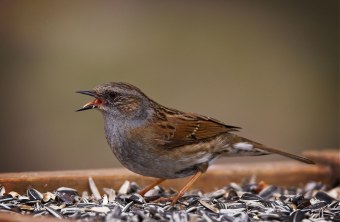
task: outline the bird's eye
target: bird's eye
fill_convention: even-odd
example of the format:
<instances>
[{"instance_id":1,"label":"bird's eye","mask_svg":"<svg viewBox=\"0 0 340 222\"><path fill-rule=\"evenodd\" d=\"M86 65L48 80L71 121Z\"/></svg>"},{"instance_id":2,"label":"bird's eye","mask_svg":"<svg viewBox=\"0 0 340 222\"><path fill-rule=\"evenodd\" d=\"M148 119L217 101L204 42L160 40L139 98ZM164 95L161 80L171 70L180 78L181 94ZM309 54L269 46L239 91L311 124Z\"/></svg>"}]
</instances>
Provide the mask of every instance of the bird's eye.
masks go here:
<instances>
[{"instance_id":1,"label":"bird's eye","mask_svg":"<svg viewBox=\"0 0 340 222\"><path fill-rule=\"evenodd\" d=\"M110 98L113 99L117 97L119 95L115 92L110 92L109 95Z\"/></svg>"}]
</instances>

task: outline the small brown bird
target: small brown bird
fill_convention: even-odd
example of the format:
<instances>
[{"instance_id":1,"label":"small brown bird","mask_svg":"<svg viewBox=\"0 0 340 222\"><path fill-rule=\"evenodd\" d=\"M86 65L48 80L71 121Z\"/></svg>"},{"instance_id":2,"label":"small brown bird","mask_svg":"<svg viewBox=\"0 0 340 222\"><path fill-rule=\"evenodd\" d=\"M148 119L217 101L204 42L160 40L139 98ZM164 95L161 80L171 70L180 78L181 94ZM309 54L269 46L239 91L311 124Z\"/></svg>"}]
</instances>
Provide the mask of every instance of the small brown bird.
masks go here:
<instances>
[{"instance_id":1,"label":"small brown bird","mask_svg":"<svg viewBox=\"0 0 340 222\"><path fill-rule=\"evenodd\" d=\"M96 108L102 112L104 118L106 138L114 154L123 165L133 172L146 176L154 177L159 179L138 193L142 195L165 180L194 175L178 194L170 199L174 204L207 169L216 158L223 156L254 156L275 153L309 164L314 164L309 159L268 147L264 145L233 134L241 128L235 126L227 125L215 119L194 113L187 113L163 106L147 97L141 90L134 86L126 83L114 82L99 85L90 91L79 91L77 92L94 97L94 100L84 105L79 111L87 110Z\"/></svg>"}]
</instances>

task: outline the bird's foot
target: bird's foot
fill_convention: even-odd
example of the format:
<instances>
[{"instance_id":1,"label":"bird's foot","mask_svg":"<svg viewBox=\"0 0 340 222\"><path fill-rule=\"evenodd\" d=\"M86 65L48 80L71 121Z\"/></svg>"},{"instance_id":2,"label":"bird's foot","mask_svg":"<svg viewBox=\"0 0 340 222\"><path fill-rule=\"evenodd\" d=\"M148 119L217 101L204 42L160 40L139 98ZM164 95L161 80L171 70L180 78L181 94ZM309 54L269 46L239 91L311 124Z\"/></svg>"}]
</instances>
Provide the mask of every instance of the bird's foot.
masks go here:
<instances>
[{"instance_id":1,"label":"bird's foot","mask_svg":"<svg viewBox=\"0 0 340 222\"><path fill-rule=\"evenodd\" d=\"M166 197L161 197L153 201L154 203L167 202L171 202L172 207L174 205L175 205L178 200L182 195L178 195L181 193L178 194L174 196Z\"/></svg>"}]
</instances>

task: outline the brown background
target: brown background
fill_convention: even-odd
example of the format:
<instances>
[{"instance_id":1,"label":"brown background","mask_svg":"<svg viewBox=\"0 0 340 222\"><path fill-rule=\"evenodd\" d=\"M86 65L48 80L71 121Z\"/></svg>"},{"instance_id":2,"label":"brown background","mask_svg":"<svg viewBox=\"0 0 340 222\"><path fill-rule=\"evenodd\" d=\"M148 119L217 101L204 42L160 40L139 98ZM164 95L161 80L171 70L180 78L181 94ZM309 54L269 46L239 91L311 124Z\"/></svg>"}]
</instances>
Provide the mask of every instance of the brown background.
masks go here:
<instances>
[{"instance_id":1,"label":"brown background","mask_svg":"<svg viewBox=\"0 0 340 222\"><path fill-rule=\"evenodd\" d=\"M77 90L90 89L100 83L111 81L124 81L137 85L149 96L162 104L182 110L195 112L214 117L226 123L243 127L242 135L275 147L279 147L297 153L307 149L338 148L339 144L339 6L338 0L318 1L177 1L0 1L0 45L1 57L0 106L1 110L0 121L0 171L56 170L113 167L120 166L107 146L103 133L102 117L95 111L79 113L73 112L90 98L73 93ZM242 161L258 161L279 158L274 155L264 158L243 158ZM222 162L239 160L223 158Z\"/></svg>"}]
</instances>

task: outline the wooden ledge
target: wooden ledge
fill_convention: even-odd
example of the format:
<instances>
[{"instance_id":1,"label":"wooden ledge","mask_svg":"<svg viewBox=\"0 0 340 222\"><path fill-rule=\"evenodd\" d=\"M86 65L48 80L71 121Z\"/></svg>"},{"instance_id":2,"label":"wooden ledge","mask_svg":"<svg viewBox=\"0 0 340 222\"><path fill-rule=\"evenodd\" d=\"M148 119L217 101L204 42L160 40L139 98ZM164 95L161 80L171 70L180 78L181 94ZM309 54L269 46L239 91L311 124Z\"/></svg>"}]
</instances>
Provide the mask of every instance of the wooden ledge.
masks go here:
<instances>
[{"instance_id":1,"label":"wooden ledge","mask_svg":"<svg viewBox=\"0 0 340 222\"><path fill-rule=\"evenodd\" d=\"M296 161L283 161L281 162L271 162L253 163L231 164L215 165L211 166L205 174L194 184L193 188L207 192L227 185L231 182L241 182L250 178L255 175L258 181L264 181L269 184L273 184L283 186L301 186L308 182L313 181L323 182L327 185L332 186L339 178L335 171L334 164L328 165L324 160L321 164L313 165L304 164ZM76 189L81 192L84 191L89 191L88 178L92 177L101 192L103 187L118 189L125 180L133 181L137 183L141 186L145 186L156 179L153 178L141 176L131 172L126 169L91 169L89 170L53 171L45 172L0 173L0 184L4 185L7 192L14 191L21 193L25 192L28 187L33 187L41 192L52 191L62 186L70 187ZM166 187L171 187L175 189L180 189L186 182L189 178L166 180L163 185ZM317 163L319 161L313 158Z\"/></svg>"}]
</instances>

